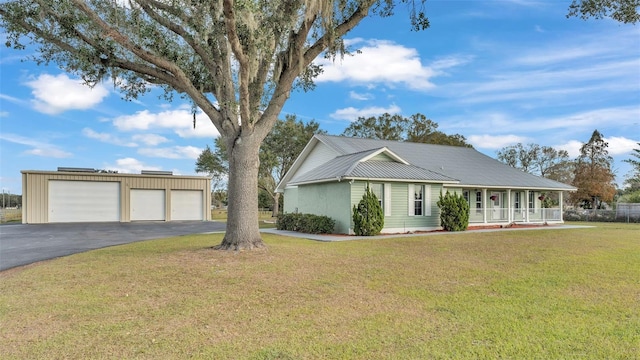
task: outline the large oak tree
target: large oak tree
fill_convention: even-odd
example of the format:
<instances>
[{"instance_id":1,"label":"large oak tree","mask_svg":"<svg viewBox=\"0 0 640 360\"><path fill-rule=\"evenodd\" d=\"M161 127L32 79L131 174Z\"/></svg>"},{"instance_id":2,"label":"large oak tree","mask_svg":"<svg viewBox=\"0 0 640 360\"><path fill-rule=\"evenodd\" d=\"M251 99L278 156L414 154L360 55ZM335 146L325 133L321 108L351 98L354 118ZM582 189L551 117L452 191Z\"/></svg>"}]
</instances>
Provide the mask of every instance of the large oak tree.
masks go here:
<instances>
[{"instance_id":1,"label":"large oak tree","mask_svg":"<svg viewBox=\"0 0 640 360\"><path fill-rule=\"evenodd\" d=\"M78 74L91 86L109 78L128 97L135 97L147 91L151 85L163 87L169 99L176 93L188 98L207 115L220 133L226 145L229 164L228 195L229 199L227 229L219 249L247 249L264 247L258 227L258 153L262 142L272 129L297 79L304 88L311 87L313 78L321 70L312 63L319 55L334 56L344 53L342 37L366 17L374 13L384 16L390 16L395 5L393 0L200 0L88 0L14 0L0 4L1 23L7 32L7 45L22 49L29 45L37 47L38 53L33 59L40 63L54 62L67 72ZM401 0L409 7L413 27L420 30L429 26L419 1Z\"/></svg>"}]
</instances>

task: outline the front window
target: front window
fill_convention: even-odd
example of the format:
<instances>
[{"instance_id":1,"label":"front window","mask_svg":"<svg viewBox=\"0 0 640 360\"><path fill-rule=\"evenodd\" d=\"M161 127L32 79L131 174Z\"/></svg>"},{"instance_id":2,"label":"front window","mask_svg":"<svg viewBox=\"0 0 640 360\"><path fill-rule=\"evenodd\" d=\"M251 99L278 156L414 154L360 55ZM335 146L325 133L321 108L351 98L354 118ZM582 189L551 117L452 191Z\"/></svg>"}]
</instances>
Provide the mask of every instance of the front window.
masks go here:
<instances>
[{"instance_id":1,"label":"front window","mask_svg":"<svg viewBox=\"0 0 640 360\"><path fill-rule=\"evenodd\" d=\"M417 185L413 188L415 189L414 200L414 215L421 216L423 215L424 201L424 187L420 185Z\"/></svg>"},{"instance_id":2,"label":"front window","mask_svg":"<svg viewBox=\"0 0 640 360\"><path fill-rule=\"evenodd\" d=\"M372 193L376 196L381 207L382 208L384 209L384 200L383 202L384 193L383 184L379 183L373 183L375 184L370 184L370 189Z\"/></svg>"},{"instance_id":3,"label":"front window","mask_svg":"<svg viewBox=\"0 0 640 360\"><path fill-rule=\"evenodd\" d=\"M533 192L529 192L529 195L528 204L530 214L535 212L535 193Z\"/></svg>"},{"instance_id":4,"label":"front window","mask_svg":"<svg viewBox=\"0 0 640 360\"><path fill-rule=\"evenodd\" d=\"M470 204L470 195L469 191L465 191L467 190L463 191L463 196L466 201Z\"/></svg>"},{"instance_id":5,"label":"front window","mask_svg":"<svg viewBox=\"0 0 640 360\"><path fill-rule=\"evenodd\" d=\"M517 192L515 194L514 204L514 208L516 209L520 209L520 204L521 200L520 199L521 193Z\"/></svg>"},{"instance_id":6,"label":"front window","mask_svg":"<svg viewBox=\"0 0 640 360\"><path fill-rule=\"evenodd\" d=\"M478 214L482 212L482 192L480 191L476 191L476 196L475 203L476 213L478 213Z\"/></svg>"}]
</instances>

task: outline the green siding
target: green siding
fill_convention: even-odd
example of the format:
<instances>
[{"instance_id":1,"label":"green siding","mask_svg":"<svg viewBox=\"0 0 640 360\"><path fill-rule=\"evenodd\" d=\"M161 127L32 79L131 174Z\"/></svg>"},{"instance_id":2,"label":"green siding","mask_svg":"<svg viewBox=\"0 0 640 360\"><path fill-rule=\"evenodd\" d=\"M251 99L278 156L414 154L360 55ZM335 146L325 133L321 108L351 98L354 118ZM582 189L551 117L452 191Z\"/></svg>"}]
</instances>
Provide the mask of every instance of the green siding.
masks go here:
<instances>
[{"instance_id":1,"label":"green siding","mask_svg":"<svg viewBox=\"0 0 640 360\"><path fill-rule=\"evenodd\" d=\"M285 188L284 193L284 198L285 198L283 211L286 213L294 213L298 207L298 188L296 187L292 187L290 188Z\"/></svg>"},{"instance_id":2,"label":"green siding","mask_svg":"<svg viewBox=\"0 0 640 360\"><path fill-rule=\"evenodd\" d=\"M409 216L408 211L408 183L391 182L391 216L385 216L385 224L384 229L395 229L401 231L413 228L430 228L439 227L439 211L437 203L442 184L425 184L425 186L431 190L430 203L424 206L431 206L431 216ZM351 187L351 207L360 201L364 193L366 186L366 182L355 182ZM351 228L354 227L350 220ZM388 196L388 193L383 196ZM372 184L378 182L371 182Z\"/></svg>"},{"instance_id":3,"label":"green siding","mask_svg":"<svg viewBox=\"0 0 640 360\"><path fill-rule=\"evenodd\" d=\"M348 233L351 217L350 194L350 184L346 181L341 182L303 185L298 186L298 212L312 214L328 216L336 221L335 233Z\"/></svg>"}]
</instances>

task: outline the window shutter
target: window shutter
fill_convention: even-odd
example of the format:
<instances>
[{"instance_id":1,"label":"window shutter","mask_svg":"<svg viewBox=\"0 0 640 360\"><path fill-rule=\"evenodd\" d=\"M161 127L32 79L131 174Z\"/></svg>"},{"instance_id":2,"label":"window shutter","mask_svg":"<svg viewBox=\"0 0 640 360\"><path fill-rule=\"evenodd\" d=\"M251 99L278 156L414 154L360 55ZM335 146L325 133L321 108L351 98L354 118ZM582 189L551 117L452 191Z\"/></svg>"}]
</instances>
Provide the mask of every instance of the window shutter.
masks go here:
<instances>
[{"instance_id":1,"label":"window shutter","mask_svg":"<svg viewBox=\"0 0 640 360\"><path fill-rule=\"evenodd\" d=\"M413 184L408 184L408 216L414 216L415 214L414 206L415 194L415 189Z\"/></svg>"},{"instance_id":2,"label":"window shutter","mask_svg":"<svg viewBox=\"0 0 640 360\"><path fill-rule=\"evenodd\" d=\"M385 183L384 186L383 196L384 204L384 215L387 216L391 216L391 184L389 183Z\"/></svg>"},{"instance_id":3,"label":"window shutter","mask_svg":"<svg viewBox=\"0 0 640 360\"><path fill-rule=\"evenodd\" d=\"M424 209L424 215L427 216L431 216L432 205L431 202L431 186L429 185L424 185L424 196L423 194L424 200L424 205L423 203Z\"/></svg>"}]
</instances>

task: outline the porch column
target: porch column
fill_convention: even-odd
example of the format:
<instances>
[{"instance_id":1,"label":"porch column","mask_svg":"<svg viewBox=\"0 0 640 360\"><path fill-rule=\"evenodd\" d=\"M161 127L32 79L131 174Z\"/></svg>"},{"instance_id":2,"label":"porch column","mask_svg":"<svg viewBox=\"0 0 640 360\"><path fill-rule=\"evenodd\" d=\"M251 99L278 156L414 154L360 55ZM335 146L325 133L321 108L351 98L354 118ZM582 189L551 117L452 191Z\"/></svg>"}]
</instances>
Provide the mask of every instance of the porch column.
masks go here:
<instances>
[{"instance_id":1,"label":"porch column","mask_svg":"<svg viewBox=\"0 0 640 360\"><path fill-rule=\"evenodd\" d=\"M483 223L487 224L487 204L488 206L487 197L487 190L485 187L483 190L482 188L482 193L483 211Z\"/></svg>"},{"instance_id":2,"label":"porch column","mask_svg":"<svg viewBox=\"0 0 640 360\"><path fill-rule=\"evenodd\" d=\"M558 195L559 201L560 218L559 220L563 222L564 222L563 215L563 191L559 190L561 191L558 191L559 197Z\"/></svg>"},{"instance_id":3,"label":"porch column","mask_svg":"<svg viewBox=\"0 0 640 360\"><path fill-rule=\"evenodd\" d=\"M508 223L511 223L513 219L512 208L511 193L511 189L507 189L507 203L508 219Z\"/></svg>"},{"instance_id":4,"label":"porch column","mask_svg":"<svg viewBox=\"0 0 640 360\"><path fill-rule=\"evenodd\" d=\"M525 222L528 223L529 223L529 197L530 192L531 191L527 190L525 192L525 197L524 201L525 207Z\"/></svg>"}]
</instances>

